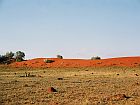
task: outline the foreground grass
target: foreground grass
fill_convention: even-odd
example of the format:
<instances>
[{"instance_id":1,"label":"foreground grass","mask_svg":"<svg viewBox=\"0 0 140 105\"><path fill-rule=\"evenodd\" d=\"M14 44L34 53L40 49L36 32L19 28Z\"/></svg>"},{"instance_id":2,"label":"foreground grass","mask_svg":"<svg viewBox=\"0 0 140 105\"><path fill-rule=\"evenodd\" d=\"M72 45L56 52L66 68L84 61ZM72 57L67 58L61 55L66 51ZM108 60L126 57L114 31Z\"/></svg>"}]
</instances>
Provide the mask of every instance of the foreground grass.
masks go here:
<instances>
[{"instance_id":1,"label":"foreground grass","mask_svg":"<svg viewBox=\"0 0 140 105\"><path fill-rule=\"evenodd\" d=\"M10 68L1 66L0 69L0 105L24 105L24 104L28 105L32 104L37 105L88 105L139 105L140 101L140 68L113 67L99 68L52 68L42 69L20 68ZM58 91L56 92L48 93L48 87L53 87ZM118 95L123 94L127 97L122 97ZM30 76L26 76L26 74L30 74Z\"/></svg>"}]
</instances>

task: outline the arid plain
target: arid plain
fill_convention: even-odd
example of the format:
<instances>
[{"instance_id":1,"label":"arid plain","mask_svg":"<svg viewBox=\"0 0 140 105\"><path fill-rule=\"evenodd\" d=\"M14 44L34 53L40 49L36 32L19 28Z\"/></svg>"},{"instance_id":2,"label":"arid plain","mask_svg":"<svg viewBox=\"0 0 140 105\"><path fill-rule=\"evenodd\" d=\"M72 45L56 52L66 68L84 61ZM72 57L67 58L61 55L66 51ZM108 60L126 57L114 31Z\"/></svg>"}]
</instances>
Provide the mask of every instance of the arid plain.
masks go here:
<instances>
[{"instance_id":1,"label":"arid plain","mask_svg":"<svg viewBox=\"0 0 140 105\"><path fill-rule=\"evenodd\" d=\"M65 66L59 66L55 67L49 66L55 64L51 64L47 67L39 67L41 68L26 66L29 64L25 64L29 61L24 61L24 67L19 67L19 63L17 67L11 66L5 66L1 65L0 68L0 104L3 105L25 105L23 104L30 105L140 105L140 68L139 63L140 63L138 59L132 62L133 61L126 59L127 63L131 66L124 66L126 62L122 62L120 59L115 62L115 60L111 66L93 66L89 67L84 66L84 67L80 66L70 67L65 67L66 63L64 62ZM97 60L96 63L100 65L104 65L105 60ZM120 61L123 66L117 65L119 61ZM81 63L76 62L76 66ZM73 63L69 63L69 65L74 65ZM91 63L95 61L87 61ZM55 90L51 90L52 87ZM18 62L22 64L23 62ZM97 62L102 62L100 64Z\"/></svg>"}]
</instances>

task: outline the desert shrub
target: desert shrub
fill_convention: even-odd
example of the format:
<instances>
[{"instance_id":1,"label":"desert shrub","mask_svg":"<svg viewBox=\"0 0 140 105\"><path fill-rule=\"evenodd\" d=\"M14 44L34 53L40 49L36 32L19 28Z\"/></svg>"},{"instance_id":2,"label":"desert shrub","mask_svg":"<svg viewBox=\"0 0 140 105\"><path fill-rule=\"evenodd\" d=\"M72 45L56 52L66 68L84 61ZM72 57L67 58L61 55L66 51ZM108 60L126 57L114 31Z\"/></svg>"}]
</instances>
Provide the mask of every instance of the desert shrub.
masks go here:
<instances>
[{"instance_id":1,"label":"desert shrub","mask_svg":"<svg viewBox=\"0 0 140 105\"><path fill-rule=\"evenodd\" d=\"M25 53L20 51L17 51L15 54L15 58L17 62L23 61L25 56Z\"/></svg>"},{"instance_id":2,"label":"desert shrub","mask_svg":"<svg viewBox=\"0 0 140 105\"><path fill-rule=\"evenodd\" d=\"M36 75L33 75L30 73L25 72L25 75L21 75L20 77L36 77Z\"/></svg>"},{"instance_id":3,"label":"desert shrub","mask_svg":"<svg viewBox=\"0 0 140 105\"><path fill-rule=\"evenodd\" d=\"M0 64L4 64L7 60L7 57L3 55L0 55Z\"/></svg>"},{"instance_id":4,"label":"desert shrub","mask_svg":"<svg viewBox=\"0 0 140 105\"><path fill-rule=\"evenodd\" d=\"M0 61L2 59L2 55L0 55Z\"/></svg>"},{"instance_id":5,"label":"desert shrub","mask_svg":"<svg viewBox=\"0 0 140 105\"><path fill-rule=\"evenodd\" d=\"M7 52L5 55L1 55L0 58L0 64L9 64L15 61L14 57L13 59L14 53L10 52Z\"/></svg>"},{"instance_id":6,"label":"desert shrub","mask_svg":"<svg viewBox=\"0 0 140 105\"><path fill-rule=\"evenodd\" d=\"M45 59L44 62L47 63L51 63L55 61L53 60Z\"/></svg>"},{"instance_id":7,"label":"desert shrub","mask_svg":"<svg viewBox=\"0 0 140 105\"><path fill-rule=\"evenodd\" d=\"M10 51L11 52L7 52L5 55L5 57L9 58L7 59L12 59L14 57L14 53Z\"/></svg>"},{"instance_id":8,"label":"desert shrub","mask_svg":"<svg viewBox=\"0 0 140 105\"><path fill-rule=\"evenodd\" d=\"M98 60L102 59L98 56L94 56L96 57L92 57L91 60Z\"/></svg>"},{"instance_id":9,"label":"desert shrub","mask_svg":"<svg viewBox=\"0 0 140 105\"><path fill-rule=\"evenodd\" d=\"M1 56L0 59L0 64L9 64L16 61L15 60L14 58L9 58L5 56Z\"/></svg>"},{"instance_id":10,"label":"desert shrub","mask_svg":"<svg viewBox=\"0 0 140 105\"><path fill-rule=\"evenodd\" d=\"M24 60L20 58L16 58L16 62L20 62Z\"/></svg>"},{"instance_id":11,"label":"desert shrub","mask_svg":"<svg viewBox=\"0 0 140 105\"><path fill-rule=\"evenodd\" d=\"M57 58L63 59L63 56L59 55L57 55Z\"/></svg>"},{"instance_id":12,"label":"desert shrub","mask_svg":"<svg viewBox=\"0 0 140 105\"><path fill-rule=\"evenodd\" d=\"M20 62L18 61L23 61L23 59L25 56L24 52L18 51L14 54L11 50L10 52L8 52L4 55L0 55L0 64L9 64L13 62L17 61Z\"/></svg>"}]
</instances>

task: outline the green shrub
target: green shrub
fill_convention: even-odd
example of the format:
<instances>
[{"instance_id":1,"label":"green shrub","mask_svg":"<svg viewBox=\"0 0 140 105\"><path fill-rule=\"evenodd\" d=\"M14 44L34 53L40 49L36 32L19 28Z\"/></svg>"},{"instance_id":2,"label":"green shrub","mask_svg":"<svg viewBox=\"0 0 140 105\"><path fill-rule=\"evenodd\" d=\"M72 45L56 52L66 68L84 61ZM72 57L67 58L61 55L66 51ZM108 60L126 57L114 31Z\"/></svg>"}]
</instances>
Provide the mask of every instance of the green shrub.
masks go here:
<instances>
[{"instance_id":1,"label":"green shrub","mask_svg":"<svg viewBox=\"0 0 140 105\"><path fill-rule=\"evenodd\" d=\"M0 64L4 64L8 59L6 56L2 55L0 55Z\"/></svg>"},{"instance_id":2,"label":"green shrub","mask_svg":"<svg viewBox=\"0 0 140 105\"><path fill-rule=\"evenodd\" d=\"M62 59L63 59L63 56L59 55L57 55L57 58Z\"/></svg>"},{"instance_id":3,"label":"green shrub","mask_svg":"<svg viewBox=\"0 0 140 105\"><path fill-rule=\"evenodd\" d=\"M20 58L16 58L16 62L20 62L24 60Z\"/></svg>"},{"instance_id":4,"label":"green shrub","mask_svg":"<svg viewBox=\"0 0 140 105\"><path fill-rule=\"evenodd\" d=\"M44 62L47 63L51 63L55 61L53 60L45 59Z\"/></svg>"},{"instance_id":5,"label":"green shrub","mask_svg":"<svg viewBox=\"0 0 140 105\"><path fill-rule=\"evenodd\" d=\"M7 52L5 55L5 57L9 58L7 59L12 59L14 57L14 53L10 51L11 52Z\"/></svg>"},{"instance_id":6,"label":"green shrub","mask_svg":"<svg viewBox=\"0 0 140 105\"><path fill-rule=\"evenodd\" d=\"M19 62L25 60L23 58L25 57L25 53L20 51L18 51L14 54L11 50L10 52L8 52L4 55L0 55L0 64L9 64L16 61Z\"/></svg>"},{"instance_id":7,"label":"green shrub","mask_svg":"<svg viewBox=\"0 0 140 105\"><path fill-rule=\"evenodd\" d=\"M100 60L102 58L98 56L95 57L92 57L91 60Z\"/></svg>"}]
</instances>

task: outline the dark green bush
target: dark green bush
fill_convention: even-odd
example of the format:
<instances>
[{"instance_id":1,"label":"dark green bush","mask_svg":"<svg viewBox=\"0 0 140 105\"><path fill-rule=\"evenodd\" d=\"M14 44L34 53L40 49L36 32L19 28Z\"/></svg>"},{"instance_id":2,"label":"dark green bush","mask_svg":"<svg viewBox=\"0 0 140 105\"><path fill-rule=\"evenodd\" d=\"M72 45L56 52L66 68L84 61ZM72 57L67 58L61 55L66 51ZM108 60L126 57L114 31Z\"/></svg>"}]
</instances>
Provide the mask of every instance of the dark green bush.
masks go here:
<instances>
[{"instance_id":1,"label":"dark green bush","mask_svg":"<svg viewBox=\"0 0 140 105\"><path fill-rule=\"evenodd\" d=\"M18 51L15 53L15 58L17 62L20 62L24 60L25 54L24 52Z\"/></svg>"},{"instance_id":2,"label":"dark green bush","mask_svg":"<svg viewBox=\"0 0 140 105\"><path fill-rule=\"evenodd\" d=\"M9 64L16 61L19 62L25 60L23 58L25 57L25 53L20 51L17 51L14 55L14 53L10 51L11 52L8 52L4 55L0 55L0 64Z\"/></svg>"},{"instance_id":3,"label":"dark green bush","mask_svg":"<svg viewBox=\"0 0 140 105\"><path fill-rule=\"evenodd\" d=\"M57 55L57 58L62 59L63 59L63 56L59 55Z\"/></svg>"},{"instance_id":4,"label":"dark green bush","mask_svg":"<svg viewBox=\"0 0 140 105\"><path fill-rule=\"evenodd\" d=\"M47 63L51 63L55 61L53 60L45 59L44 62Z\"/></svg>"},{"instance_id":5,"label":"dark green bush","mask_svg":"<svg viewBox=\"0 0 140 105\"><path fill-rule=\"evenodd\" d=\"M98 56L95 57L92 57L91 60L100 60L102 58Z\"/></svg>"},{"instance_id":6,"label":"dark green bush","mask_svg":"<svg viewBox=\"0 0 140 105\"><path fill-rule=\"evenodd\" d=\"M7 59L12 59L14 57L14 53L10 51L11 52L7 52L5 55L5 57L9 58Z\"/></svg>"},{"instance_id":7,"label":"dark green bush","mask_svg":"<svg viewBox=\"0 0 140 105\"><path fill-rule=\"evenodd\" d=\"M16 62L20 62L24 60L21 58L16 58Z\"/></svg>"},{"instance_id":8,"label":"dark green bush","mask_svg":"<svg viewBox=\"0 0 140 105\"><path fill-rule=\"evenodd\" d=\"M2 55L0 55L0 64L4 64L8 59L6 56Z\"/></svg>"}]
</instances>

